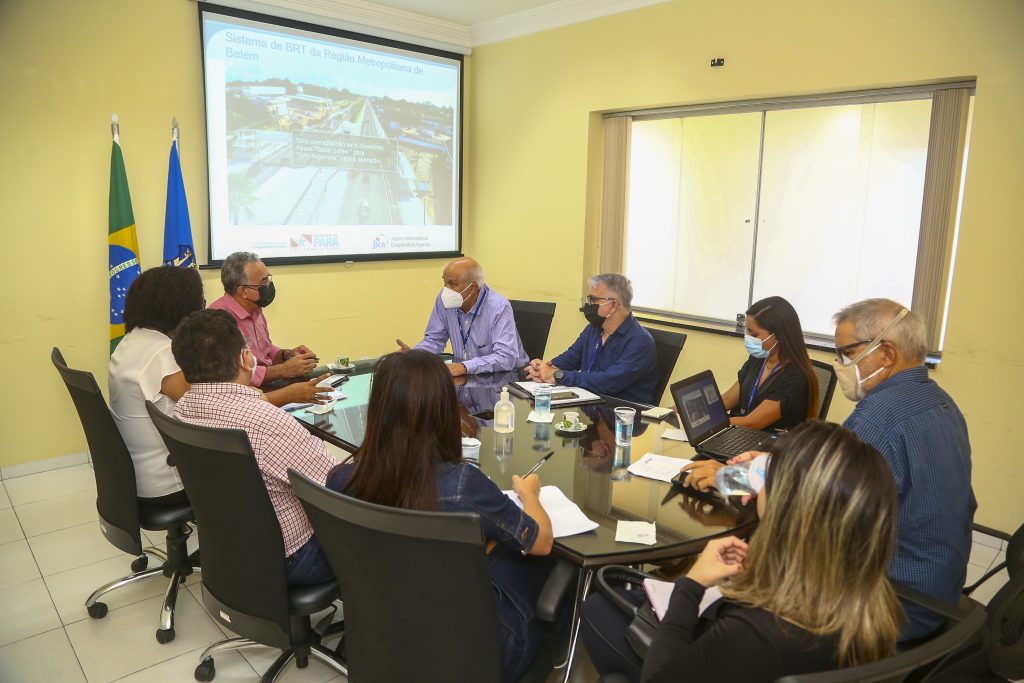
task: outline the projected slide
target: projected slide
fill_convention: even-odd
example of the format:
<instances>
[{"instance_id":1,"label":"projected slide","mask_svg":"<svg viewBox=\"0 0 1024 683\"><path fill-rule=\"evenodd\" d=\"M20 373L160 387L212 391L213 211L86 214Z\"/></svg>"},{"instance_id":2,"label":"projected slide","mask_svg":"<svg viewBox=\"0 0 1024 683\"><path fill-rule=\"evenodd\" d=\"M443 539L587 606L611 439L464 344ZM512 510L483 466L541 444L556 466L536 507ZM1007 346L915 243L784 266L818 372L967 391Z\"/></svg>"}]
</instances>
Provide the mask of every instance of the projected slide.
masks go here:
<instances>
[{"instance_id":1,"label":"projected slide","mask_svg":"<svg viewBox=\"0 0 1024 683\"><path fill-rule=\"evenodd\" d=\"M220 260L235 250L255 251L265 258L309 258L457 253L459 245L459 166L461 62L457 55L437 56L274 24L203 8L210 198L211 260Z\"/></svg>"}]
</instances>

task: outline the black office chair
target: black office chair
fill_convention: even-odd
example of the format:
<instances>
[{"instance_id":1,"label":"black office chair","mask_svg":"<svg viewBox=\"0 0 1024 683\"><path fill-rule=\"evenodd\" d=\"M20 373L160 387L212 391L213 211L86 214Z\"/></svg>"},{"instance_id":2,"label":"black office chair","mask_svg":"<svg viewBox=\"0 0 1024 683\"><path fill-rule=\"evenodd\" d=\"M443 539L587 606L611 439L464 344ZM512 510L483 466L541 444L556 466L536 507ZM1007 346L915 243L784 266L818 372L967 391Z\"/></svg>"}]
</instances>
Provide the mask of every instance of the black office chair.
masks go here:
<instances>
[{"instance_id":1,"label":"black office chair","mask_svg":"<svg viewBox=\"0 0 1024 683\"><path fill-rule=\"evenodd\" d=\"M1008 581L989 601L985 608L988 618L980 652L958 664L949 680L965 681L1016 680L1024 678L1024 525L1011 536L1002 532L984 528L979 530L1006 541L1006 559L993 567L979 580L963 589L965 600L975 601L970 596L982 585L1004 569L1008 575Z\"/></svg>"},{"instance_id":2,"label":"black office chair","mask_svg":"<svg viewBox=\"0 0 1024 683\"><path fill-rule=\"evenodd\" d=\"M525 351L529 359L544 358L544 354L556 305L552 302L541 302L517 300L510 300L516 327Z\"/></svg>"},{"instance_id":3,"label":"black office chair","mask_svg":"<svg viewBox=\"0 0 1024 683\"><path fill-rule=\"evenodd\" d=\"M423 512L376 505L331 491L290 469L289 477L336 574L345 599L346 636L345 645L351 683L404 683L497 682L501 681L498 625L486 553L478 515L471 513ZM564 639L552 634L521 681L544 681L551 672L559 649L564 649Z\"/></svg>"},{"instance_id":4,"label":"black office chair","mask_svg":"<svg viewBox=\"0 0 1024 683\"><path fill-rule=\"evenodd\" d=\"M899 652L888 658L859 666L830 671L786 676L776 679L775 683L898 683L932 680L965 681L960 678L946 678L941 675L950 660L966 648L970 648L985 625L986 616L983 607L967 601L958 606L950 606L921 593L896 585L895 590L900 597L924 606L942 615L947 623L935 637ZM628 683L628 678L618 673L601 676L599 683ZM602 568L598 573L605 572L611 575L635 572L622 567L611 566ZM938 673L940 678L932 679Z\"/></svg>"},{"instance_id":5,"label":"black office chair","mask_svg":"<svg viewBox=\"0 0 1024 683\"><path fill-rule=\"evenodd\" d=\"M966 648L970 648L985 625L986 617L984 609L979 604L967 602L955 607L947 605L915 591L899 586L893 586L901 598L924 606L943 615L947 622L937 635L908 649L899 651L891 657L871 663L839 670L787 676L777 679L774 683L898 683L931 680L963 680L957 678L947 679L944 673L950 661Z\"/></svg>"},{"instance_id":6,"label":"black office chair","mask_svg":"<svg viewBox=\"0 0 1024 683\"><path fill-rule=\"evenodd\" d=\"M652 401L654 405L659 405L672 374L679 356L685 344L687 336L686 334L646 327L645 328L652 336L656 345L659 378Z\"/></svg>"},{"instance_id":7,"label":"black office chair","mask_svg":"<svg viewBox=\"0 0 1024 683\"><path fill-rule=\"evenodd\" d=\"M818 410L817 415L819 420L825 420L827 416L837 381L837 377L831 363L813 359L811 361L818 383Z\"/></svg>"},{"instance_id":8,"label":"black office chair","mask_svg":"<svg viewBox=\"0 0 1024 683\"><path fill-rule=\"evenodd\" d=\"M132 459L99 387L91 373L69 368L58 348L53 347L51 360L63 379L78 412L91 454L97 488L97 509L101 531L106 539L119 550L137 557L131 566L133 573L104 585L91 594L85 604L90 617L98 619L107 615L107 605L98 600L108 592L156 576L170 578L162 605L156 639L163 644L175 638L174 612L179 584L198 567L193 567L188 556L186 544L191 531L188 522L195 520L189 504L169 505L154 505L137 496L135 471ZM152 531L166 531L166 551L142 545L140 528ZM163 559L161 567L146 569L148 560L144 553Z\"/></svg>"},{"instance_id":9,"label":"black office chair","mask_svg":"<svg viewBox=\"0 0 1024 683\"><path fill-rule=\"evenodd\" d=\"M278 648L284 651L261 678L268 683L277 679L293 658L299 668L306 668L311 654L342 673L347 673L343 663L321 644L321 636L312 628L310 615L329 607L338 596L337 581L305 586L287 585L284 548L280 527L245 430L209 428L185 423L165 415L149 401L148 410L175 463L202 530L203 602L213 619L241 636L207 646L194 673L196 680L211 681L215 674L214 653L260 645Z\"/></svg>"}]
</instances>

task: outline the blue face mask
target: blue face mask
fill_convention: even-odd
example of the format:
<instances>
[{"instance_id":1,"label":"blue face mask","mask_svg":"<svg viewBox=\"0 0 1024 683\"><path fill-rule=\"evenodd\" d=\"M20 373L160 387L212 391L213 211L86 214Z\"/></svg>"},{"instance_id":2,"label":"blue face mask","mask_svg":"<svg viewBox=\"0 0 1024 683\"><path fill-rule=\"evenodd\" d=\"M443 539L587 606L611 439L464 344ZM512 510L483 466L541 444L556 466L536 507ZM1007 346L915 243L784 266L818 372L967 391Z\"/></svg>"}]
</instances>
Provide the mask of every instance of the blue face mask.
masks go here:
<instances>
[{"instance_id":1,"label":"blue face mask","mask_svg":"<svg viewBox=\"0 0 1024 683\"><path fill-rule=\"evenodd\" d=\"M775 347L775 344L768 350L763 348L763 340L748 334L744 338L745 346L748 354L758 359L765 359L769 357L770 353ZM773 332L765 341L774 336Z\"/></svg>"}]
</instances>

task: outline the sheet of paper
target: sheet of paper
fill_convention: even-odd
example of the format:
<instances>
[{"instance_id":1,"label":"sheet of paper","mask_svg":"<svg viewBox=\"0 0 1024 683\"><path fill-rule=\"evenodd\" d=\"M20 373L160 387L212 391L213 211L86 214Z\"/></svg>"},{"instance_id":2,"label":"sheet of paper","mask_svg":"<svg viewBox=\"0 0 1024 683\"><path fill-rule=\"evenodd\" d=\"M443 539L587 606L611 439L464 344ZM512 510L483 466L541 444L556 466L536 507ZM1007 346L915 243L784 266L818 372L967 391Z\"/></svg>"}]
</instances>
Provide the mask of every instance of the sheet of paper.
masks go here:
<instances>
[{"instance_id":1,"label":"sheet of paper","mask_svg":"<svg viewBox=\"0 0 1024 683\"><path fill-rule=\"evenodd\" d=\"M542 423L551 423L555 417L553 412L549 412L548 414L543 416L535 411L531 411L528 416L527 419L528 422Z\"/></svg>"},{"instance_id":2,"label":"sheet of paper","mask_svg":"<svg viewBox=\"0 0 1024 683\"><path fill-rule=\"evenodd\" d=\"M588 518L576 504L567 498L563 492L556 486L542 486L540 493L540 502L551 521L554 538L568 537L596 529L599 525ZM522 508L522 503L515 491L503 491L518 507Z\"/></svg>"},{"instance_id":3,"label":"sheet of paper","mask_svg":"<svg viewBox=\"0 0 1024 683\"><path fill-rule=\"evenodd\" d=\"M689 442L683 429L676 429L668 428L661 435L663 439L669 439L684 442Z\"/></svg>"},{"instance_id":4,"label":"sheet of paper","mask_svg":"<svg viewBox=\"0 0 1024 683\"><path fill-rule=\"evenodd\" d=\"M657 542L656 535L656 526L655 522L631 521L618 520L615 539L618 542L634 543L648 545L653 545Z\"/></svg>"},{"instance_id":5,"label":"sheet of paper","mask_svg":"<svg viewBox=\"0 0 1024 683\"><path fill-rule=\"evenodd\" d=\"M702 615L707 608L713 603L722 598L721 592L718 586L713 586L706 589L703 597L699 605L698 614Z\"/></svg>"},{"instance_id":6,"label":"sheet of paper","mask_svg":"<svg viewBox=\"0 0 1024 683\"><path fill-rule=\"evenodd\" d=\"M682 467L693 462L689 459L669 457L652 453L647 453L643 457L629 465L628 470L632 475L665 482L670 482L679 472Z\"/></svg>"},{"instance_id":7,"label":"sheet of paper","mask_svg":"<svg viewBox=\"0 0 1024 683\"><path fill-rule=\"evenodd\" d=\"M293 412L302 409L317 405L317 404L307 402L305 403L289 403L282 406L282 409L288 412ZM330 392L328 399L330 402L347 399L347 397L341 390L335 390Z\"/></svg>"},{"instance_id":8,"label":"sheet of paper","mask_svg":"<svg viewBox=\"0 0 1024 683\"><path fill-rule=\"evenodd\" d=\"M675 584L671 582L652 579L644 579L643 586L646 595L659 621L663 620L668 608ZM722 598L721 591L717 585L706 589L698 608L698 614L702 615L711 604Z\"/></svg>"},{"instance_id":9,"label":"sheet of paper","mask_svg":"<svg viewBox=\"0 0 1024 683\"><path fill-rule=\"evenodd\" d=\"M646 595L654 611L659 622L663 620L668 608L671 596L674 590L674 583L672 582L647 578L643 582L643 587Z\"/></svg>"}]
</instances>

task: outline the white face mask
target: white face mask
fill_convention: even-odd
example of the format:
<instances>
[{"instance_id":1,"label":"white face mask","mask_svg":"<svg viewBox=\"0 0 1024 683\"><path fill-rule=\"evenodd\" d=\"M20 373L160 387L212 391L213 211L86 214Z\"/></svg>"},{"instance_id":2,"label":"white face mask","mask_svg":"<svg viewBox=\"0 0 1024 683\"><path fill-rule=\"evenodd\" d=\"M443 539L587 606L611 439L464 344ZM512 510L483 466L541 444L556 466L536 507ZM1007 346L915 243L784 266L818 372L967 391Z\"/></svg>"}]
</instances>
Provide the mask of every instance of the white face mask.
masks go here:
<instances>
[{"instance_id":1,"label":"white face mask","mask_svg":"<svg viewBox=\"0 0 1024 683\"><path fill-rule=\"evenodd\" d=\"M863 383L874 377L883 370L884 365L866 377L861 378L859 368L856 362L852 362L848 365L844 365L837 359L833 359L833 366L843 395L850 401L859 402L864 396ZM862 359L879 348L875 345L865 354L859 354L857 359Z\"/></svg>"},{"instance_id":2,"label":"white face mask","mask_svg":"<svg viewBox=\"0 0 1024 683\"><path fill-rule=\"evenodd\" d=\"M880 373L885 367L880 367L866 377L860 377L859 362L880 348L884 335L892 329L909 311L904 308L875 338L863 351L845 362L833 358L833 366L843 395L850 401L858 402L866 395L862 385Z\"/></svg>"},{"instance_id":3,"label":"white face mask","mask_svg":"<svg viewBox=\"0 0 1024 683\"><path fill-rule=\"evenodd\" d=\"M463 295L472 285L474 283L470 283L462 292L457 292L444 286L441 291L441 301L444 308L449 309L460 308L465 302Z\"/></svg>"}]
</instances>

